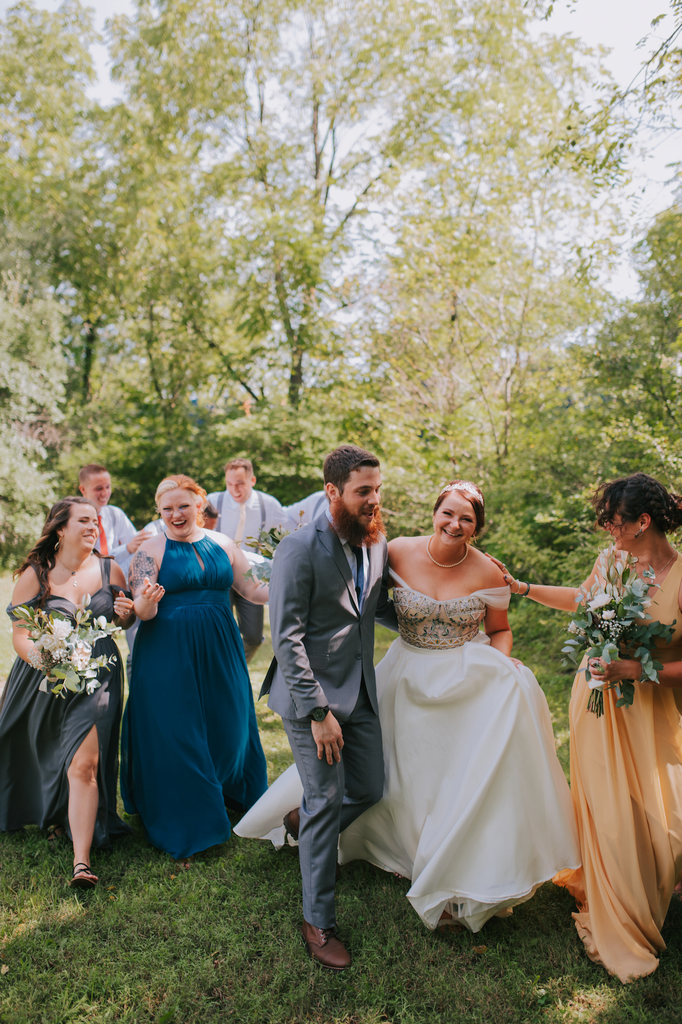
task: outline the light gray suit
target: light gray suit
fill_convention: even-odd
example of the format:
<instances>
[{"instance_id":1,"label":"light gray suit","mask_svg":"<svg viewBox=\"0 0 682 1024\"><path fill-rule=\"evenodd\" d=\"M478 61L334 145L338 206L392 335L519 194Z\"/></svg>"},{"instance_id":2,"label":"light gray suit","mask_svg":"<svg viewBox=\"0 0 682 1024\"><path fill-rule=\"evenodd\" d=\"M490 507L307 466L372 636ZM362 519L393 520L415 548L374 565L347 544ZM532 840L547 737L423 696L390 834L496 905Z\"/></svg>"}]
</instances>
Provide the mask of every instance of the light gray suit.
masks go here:
<instances>
[{"instance_id":1,"label":"light gray suit","mask_svg":"<svg viewBox=\"0 0 682 1024\"><path fill-rule=\"evenodd\" d=\"M338 835L357 817L381 798L383 790L383 757L373 661L375 620L397 631L397 620L389 592L387 546L384 538L368 549L369 569L360 610L353 577L341 544L324 513L313 522L285 538L278 547L270 583L270 622L275 656L260 694L269 693L269 707L282 716L304 788L300 814L299 848L302 878L304 919L316 927L329 928L335 924L334 885ZM325 759L319 760L308 715L314 708L328 705L341 725L345 741L340 762L329 766Z\"/></svg>"}]
</instances>

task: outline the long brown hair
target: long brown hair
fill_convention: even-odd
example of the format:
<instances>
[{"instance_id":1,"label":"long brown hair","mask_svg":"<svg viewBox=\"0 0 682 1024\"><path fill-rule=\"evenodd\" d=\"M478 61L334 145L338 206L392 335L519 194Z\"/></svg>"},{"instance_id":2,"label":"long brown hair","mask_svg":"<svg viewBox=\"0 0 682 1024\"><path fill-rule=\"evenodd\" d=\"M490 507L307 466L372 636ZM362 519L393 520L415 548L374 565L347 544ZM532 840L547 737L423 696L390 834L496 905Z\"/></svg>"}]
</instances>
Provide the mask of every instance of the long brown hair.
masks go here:
<instances>
[{"instance_id":1,"label":"long brown hair","mask_svg":"<svg viewBox=\"0 0 682 1024\"><path fill-rule=\"evenodd\" d=\"M82 496L74 496L62 499L54 504L48 514L40 538L28 554L23 564L14 571L13 578L17 579L28 567L33 568L38 578L40 588L38 604L42 607L50 594L49 579L49 573L54 568L56 561L56 551L59 540L58 530L66 526L70 517L72 507L77 504L88 505L95 508L92 502Z\"/></svg>"}]
</instances>

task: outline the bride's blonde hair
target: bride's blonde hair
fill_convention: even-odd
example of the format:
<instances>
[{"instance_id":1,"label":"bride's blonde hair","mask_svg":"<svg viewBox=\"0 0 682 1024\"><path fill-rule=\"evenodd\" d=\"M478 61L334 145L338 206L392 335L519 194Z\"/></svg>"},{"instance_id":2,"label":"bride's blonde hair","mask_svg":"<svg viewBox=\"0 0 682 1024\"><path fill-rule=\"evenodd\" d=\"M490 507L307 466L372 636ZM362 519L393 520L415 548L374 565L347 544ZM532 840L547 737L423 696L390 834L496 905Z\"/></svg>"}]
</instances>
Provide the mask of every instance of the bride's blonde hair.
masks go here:
<instances>
[{"instance_id":1,"label":"bride's blonde hair","mask_svg":"<svg viewBox=\"0 0 682 1024\"><path fill-rule=\"evenodd\" d=\"M181 489L197 495L197 512L196 521L198 526L203 527L204 523L204 507L206 503L207 492L190 477L183 474L179 474L162 479L155 492L155 502L159 511L159 504L163 495L175 489Z\"/></svg>"}]
</instances>

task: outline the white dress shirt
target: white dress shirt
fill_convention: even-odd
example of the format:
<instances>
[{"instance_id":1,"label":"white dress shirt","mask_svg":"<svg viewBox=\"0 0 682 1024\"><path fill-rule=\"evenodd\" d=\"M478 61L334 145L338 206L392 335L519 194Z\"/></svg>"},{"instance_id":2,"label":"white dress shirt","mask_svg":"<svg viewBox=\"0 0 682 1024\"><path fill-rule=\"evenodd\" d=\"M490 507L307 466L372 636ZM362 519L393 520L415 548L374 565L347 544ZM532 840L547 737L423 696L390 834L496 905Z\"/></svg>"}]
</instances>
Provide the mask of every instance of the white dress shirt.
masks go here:
<instances>
[{"instance_id":1,"label":"white dress shirt","mask_svg":"<svg viewBox=\"0 0 682 1024\"><path fill-rule=\"evenodd\" d=\"M151 535L149 536L156 536L162 534L167 534L167 531L165 523L163 519L160 518L150 521L143 529Z\"/></svg>"},{"instance_id":2,"label":"white dress shirt","mask_svg":"<svg viewBox=\"0 0 682 1024\"><path fill-rule=\"evenodd\" d=\"M357 562L355 553L348 542L338 534L337 535L346 556L351 572L357 595ZM363 560L363 591L360 596L358 605L360 613L362 613L366 591L369 579L369 556L367 546L363 544L361 547ZM333 525L333 518L328 507L326 513L329 522Z\"/></svg>"},{"instance_id":3,"label":"white dress shirt","mask_svg":"<svg viewBox=\"0 0 682 1024\"><path fill-rule=\"evenodd\" d=\"M292 527L287 512L276 498L263 492L253 490L248 500L242 504L236 502L229 492L212 492L206 499L216 507L221 514L216 525L216 530L236 540L240 529L240 520L243 516L239 546L248 553L254 553L248 545L248 538L258 538L261 528L267 531L279 525L289 531Z\"/></svg>"},{"instance_id":4,"label":"white dress shirt","mask_svg":"<svg viewBox=\"0 0 682 1024\"><path fill-rule=\"evenodd\" d=\"M100 509L99 513L107 542L108 552L121 567L126 575L132 556L126 546L138 531L123 510L115 506L107 504ZM99 537L94 548L99 551Z\"/></svg>"},{"instance_id":5,"label":"white dress shirt","mask_svg":"<svg viewBox=\"0 0 682 1024\"><path fill-rule=\"evenodd\" d=\"M319 490L309 495L300 501L284 507L292 524L293 529L313 521L327 508L329 503L325 490Z\"/></svg>"}]
</instances>

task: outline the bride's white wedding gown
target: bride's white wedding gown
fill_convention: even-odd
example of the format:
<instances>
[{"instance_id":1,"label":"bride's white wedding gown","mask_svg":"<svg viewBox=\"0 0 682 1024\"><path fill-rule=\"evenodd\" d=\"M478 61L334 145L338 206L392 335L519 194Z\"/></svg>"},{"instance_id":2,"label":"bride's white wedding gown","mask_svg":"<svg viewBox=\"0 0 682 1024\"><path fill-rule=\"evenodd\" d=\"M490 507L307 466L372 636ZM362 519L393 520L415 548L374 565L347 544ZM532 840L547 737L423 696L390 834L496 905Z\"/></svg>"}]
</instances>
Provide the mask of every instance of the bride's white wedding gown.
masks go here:
<instances>
[{"instance_id":1,"label":"bride's white wedding gown","mask_svg":"<svg viewBox=\"0 0 682 1024\"><path fill-rule=\"evenodd\" d=\"M441 602L413 590L392 572L397 584L393 595L401 632L376 670L385 764L385 796L340 835L339 862L362 859L412 880L407 897L427 927L434 929L445 910L475 932L491 917L529 899L539 886L564 868L577 868L580 858L569 789L556 756L550 714L544 694L530 669L516 667L510 659L490 646L488 637L479 630L487 608L507 608L509 588L481 590L466 597ZM301 803L302 788L295 764L289 767L245 816L234 830L239 836L270 839L278 847L284 843L283 815Z\"/></svg>"}]
</instances>

